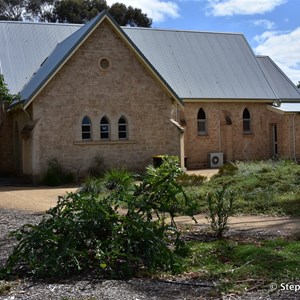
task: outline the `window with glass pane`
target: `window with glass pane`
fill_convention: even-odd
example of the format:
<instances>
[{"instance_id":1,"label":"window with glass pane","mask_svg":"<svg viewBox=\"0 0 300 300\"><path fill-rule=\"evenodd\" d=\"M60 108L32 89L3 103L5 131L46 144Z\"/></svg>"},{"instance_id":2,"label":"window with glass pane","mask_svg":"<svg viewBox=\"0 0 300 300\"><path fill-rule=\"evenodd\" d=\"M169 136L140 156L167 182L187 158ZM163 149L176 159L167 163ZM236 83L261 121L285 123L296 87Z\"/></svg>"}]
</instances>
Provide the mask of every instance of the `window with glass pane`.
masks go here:
<instances>
[{"instance_id":1,"label":"window with glass pane","mask_svg":"<svg viewBox=\"0 0 300 300\"><path fill-rule=\"evenodd\" d=\"M101 140L109 140L110 138L110 125L108 119L105 117L103 117L100 122L100 136Z\"/></svg>"},{"instance_id":2,"label":"window with glass pane","mask_svg":"<svg viewBox=\"0 0 300 300\"><path fill-rule=\"evenodd\" d=\"M89 117L85 116L82 121L82 140L91 140L91 121Z\"/></svg>"},{"instance_id":3,"label":"window with glass pane","mask_svg":"<svg viewBox=\"0 0 300 300\"><path fill-rule=\"evenodd\" d=\"M203 109L201 107L198 112L197 119L198 125L197 123L198 131L198 135L206 135L207 133L206 119L206 115Z\"/></svg>"},{"instance_id":4,"label":"window with glass pane","mask_svg":"<svg viewBox=\"0 0 300 300\"><path fill-rule=\"evenodd\" d=\"M249 110L246 107L243 112L243 132L246 133L251 133L251 118Z\"/></svg>"},{"instance_id":5,"label":"window with glass pane","mask_svg":"<svg viewBox=\"0 0 300 300\"><path fill-rule=\"evenodd\" d=\"M118 125L118 133L119 139L128 139L128 134L127 129L128 131L127 123L127 119L126 121L125 117L121 117L119 120Z\"/></svg>"}]
</instances>

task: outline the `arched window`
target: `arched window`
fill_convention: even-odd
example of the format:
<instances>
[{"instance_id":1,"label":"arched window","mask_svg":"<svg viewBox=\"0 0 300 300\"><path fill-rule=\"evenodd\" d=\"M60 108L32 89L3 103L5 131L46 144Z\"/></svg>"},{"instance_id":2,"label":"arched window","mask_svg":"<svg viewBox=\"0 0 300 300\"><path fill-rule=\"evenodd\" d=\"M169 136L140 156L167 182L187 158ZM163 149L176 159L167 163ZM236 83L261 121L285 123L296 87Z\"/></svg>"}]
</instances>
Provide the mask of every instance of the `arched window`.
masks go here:
<instances>
[{"instance_id":1,"label":"arched window","mask_svg":"<svg viewBox=\"0 0 300 300\"><path fill-rule=\"evenodd\" d=\"M110 124L108 119L105 116L101 119L100 124L100 139L103 140L109 140L110 138Z\"/></svg>"},{"instance_id":2,"label":"arched window","mask_svg":"<svg viewBox=\"0 0 300 300\"><path fill-rule=\"evenodd\" d=\"M124 116L120 117L120 118L118 122L118 135L119 139L128 139L128 126L126 118Z\"/></svg>"},{"instance_id":3,"label":"arched window","mask_svg":"<svg viewBox=\"0 0 300 300\"><path fill-rule=\"evenodd\" d=\"M206 115L203 109L201 107L198 112L197 119L198 135L206 135L207 133L207 124Z\"/></svg>"},{"instance_id":4,"label":"arched window","mask_svg":"<svg viewBox=\"0 0 300 300\"><path fill-rule=\"evenodd\" d=\"M249 110L246 107L243 112L243 132L246 133L251 133L251 118Z\"/></svg>"},{"instance_id":5,"label":"arched window","mask_svg":"<svg viewBox=\"0 0 300 300\"><path fill-rule=\"evenodd\" d=\"M85 116L82 121L82 140L91 140L91 121L89 117L87 116Z\"/></svg>"}]
</instances>

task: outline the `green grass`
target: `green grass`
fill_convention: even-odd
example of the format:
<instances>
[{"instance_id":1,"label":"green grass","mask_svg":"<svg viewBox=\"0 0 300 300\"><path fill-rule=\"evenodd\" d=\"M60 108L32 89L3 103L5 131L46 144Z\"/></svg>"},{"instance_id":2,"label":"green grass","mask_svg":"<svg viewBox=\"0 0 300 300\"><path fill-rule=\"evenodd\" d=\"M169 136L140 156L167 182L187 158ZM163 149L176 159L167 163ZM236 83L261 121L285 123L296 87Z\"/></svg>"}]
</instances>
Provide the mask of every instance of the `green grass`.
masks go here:
<instances>
[{"instance_id":1,"label":"green grass","mask_svg":"<svg viewBox=\"0 0 300 300\"><path fill-rule=\"evenodd\" d=\"M241 291L249 289L258 284L260 288L267 288L271 282L292 282L300 279L300 243L296 241L290 241L282 239L246 243L241 241L223 240L219 240L212 242L189 242L188 245L191 251L189 256L184 260L185 272L197 272L200 279L217 281L220 291Z\"/></svg>"},{"instance_id":2,"label":"green grass","mask_svg":"<svg viewBox=\"0 0 300 300\"><path fill-rule=\"evenodd\" d=\"M237 194L237 198L235 202L235 214L250 214L255 215L259 214L274 215L283 215L300 216L300 166L291 161L279 160L281 161L270 161L244 162L238 162L234 164L225 165L218 174L213 177L210 181L204 182L201 185L184 187L185 192L193 199L198 200L198 213L204 213L208 210L205 201L205 195L209 192L214 191L218 186L227 185Z\"/></svg>"}]
</instances>

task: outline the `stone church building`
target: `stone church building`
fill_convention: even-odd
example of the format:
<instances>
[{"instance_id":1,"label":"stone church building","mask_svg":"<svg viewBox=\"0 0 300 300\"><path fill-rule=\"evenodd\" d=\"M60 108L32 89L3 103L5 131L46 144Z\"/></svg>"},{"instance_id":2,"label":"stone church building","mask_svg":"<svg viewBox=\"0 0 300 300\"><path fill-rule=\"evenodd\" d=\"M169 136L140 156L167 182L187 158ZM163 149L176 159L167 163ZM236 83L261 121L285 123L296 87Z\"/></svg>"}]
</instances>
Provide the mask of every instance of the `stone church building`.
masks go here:
<instances>
[{"instance_id":1,"label":"stone church building","mask_svg":"<svg viewBox=\"0 0 300 300\"><path fill-rule=\"evenodd\" d=\"M9 104L2 102L0 116L0 176L11 173L31 176L37 182L47 170L49 160L56 159L67 168L85 173L96 157L101 157L106 167L120 166L133 170L142 170L151 163L153 156L166 154L180 156L182 168L185 161L187 168L219 167L227 161L262 159L278 157L300 160L300 94L297 88L268 56L255 56L242 34L183 31L122 27L118 26L105 11L85 25L11 22L0 22L0 70L11 93L20 93L20 99Z\"/></svg>"}]
</instances>

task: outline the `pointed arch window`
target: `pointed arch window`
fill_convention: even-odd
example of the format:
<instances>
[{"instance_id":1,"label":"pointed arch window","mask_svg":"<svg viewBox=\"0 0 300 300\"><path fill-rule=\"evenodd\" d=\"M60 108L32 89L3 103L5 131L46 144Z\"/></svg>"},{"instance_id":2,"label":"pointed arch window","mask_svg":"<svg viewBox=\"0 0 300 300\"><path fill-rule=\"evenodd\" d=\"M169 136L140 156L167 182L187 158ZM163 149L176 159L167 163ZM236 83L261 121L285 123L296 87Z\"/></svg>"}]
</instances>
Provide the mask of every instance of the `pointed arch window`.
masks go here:
<instances>
[{"instance_id":1,"label":"pointed arch window","mask_svg":"<svg viewBox=\"0 0 300 300\"><path fill-rule=\"evenodd\" d=\"M100 139L103 140L109 140L110 138L110 123L107 117L105 116L103 117L102 118L100 122Z\"/></svg>"},{"instance_id":2,"label":"pointed arch window","mask_svg":"<svg viewBox=\"0 0 300 300\"><path fill-rule=\"evenodd\" d=\"M206 115L203 109L201 107L198 112L197 119L198 136L199 135L206 135L207 133L207 122Z\"/></svg>"},{"instance_id":3,"label":"pointed arch window","mask_svg":"<svg viewBox=\"0 0 300 300\"><path fill-rule=\"evenodd\" d=\"M82 121L81 127L82 129L82 140L91 140L91 121L89 117L87 116L85 116Z\"/></svg>"},{"instance_id":4,"label":"pointed arch window","mask_svg":"<svg viewBox=\"0 0 300 300\"><path fill-rule=\"evenodd\" d=\"M128 139L128 126L126 118L124 116L120 117L120 118L118 122L118 135L119 139Z\"/></svg>"},{"instance_id":5,"label":"pointed arch window","mask_svg":"<svg viewBox=\"0 0 300 300\"><path fill-rule=\"evenodd\" d=\"M251 116L249 111L246 107L243 112L243 133L250 133L252 132L251 127Z\"/></svg>"}]
</instances>

